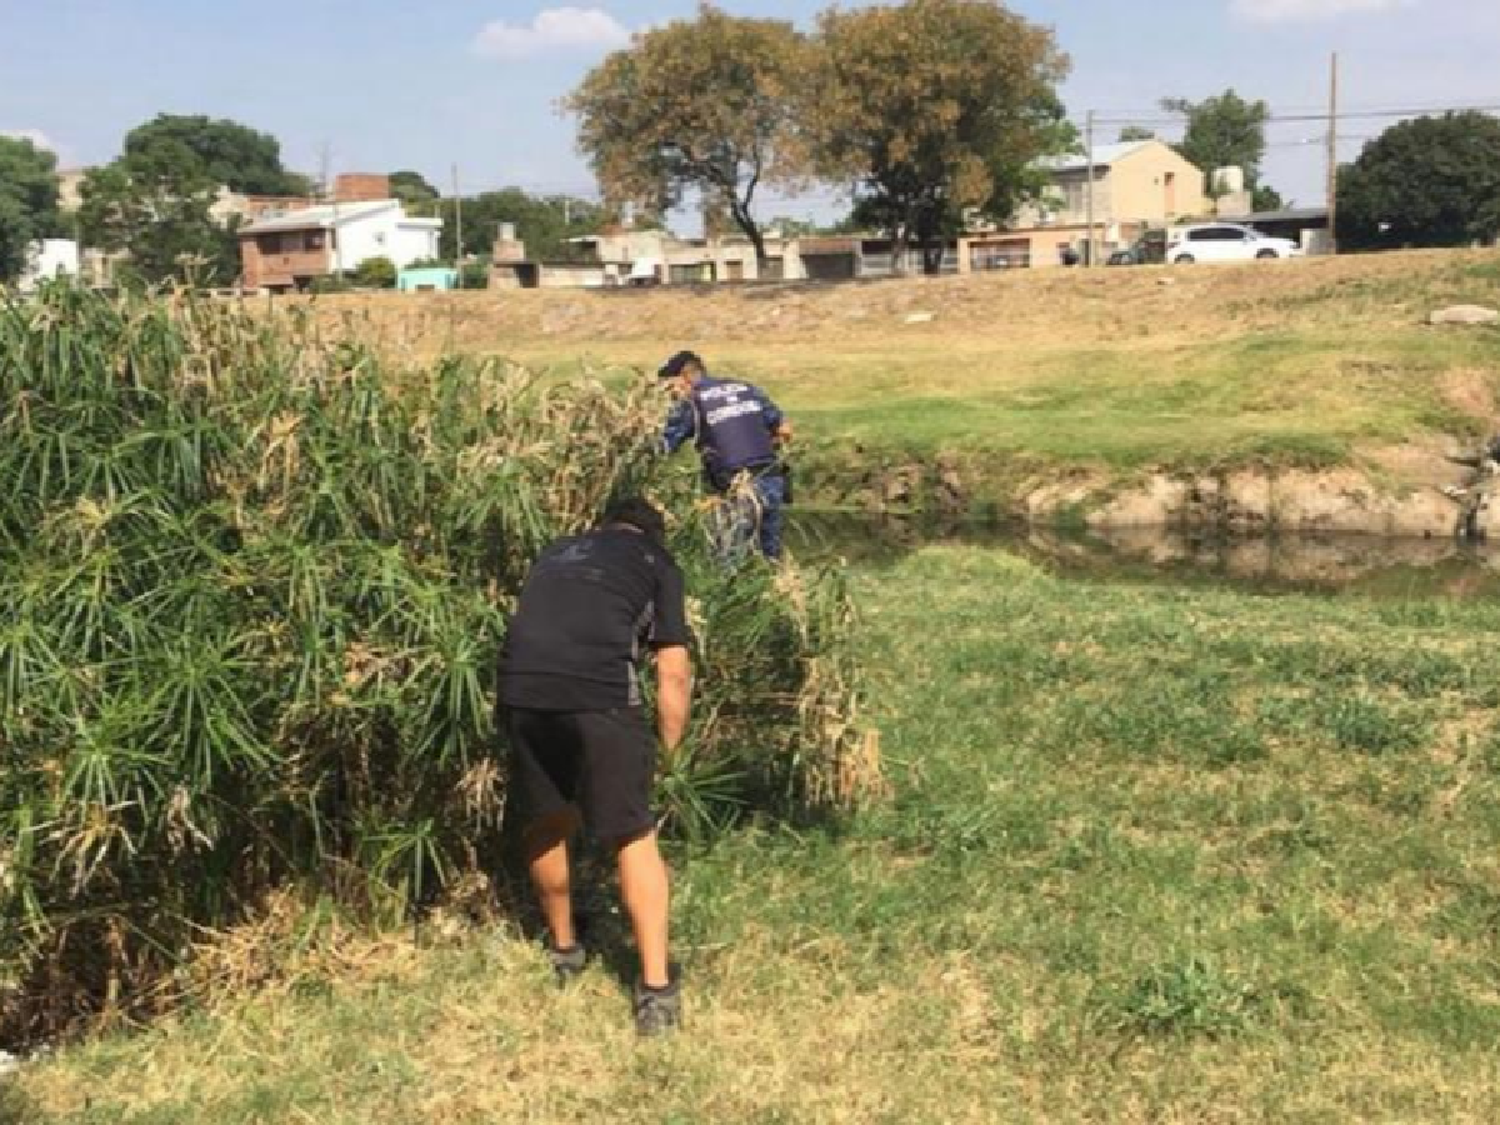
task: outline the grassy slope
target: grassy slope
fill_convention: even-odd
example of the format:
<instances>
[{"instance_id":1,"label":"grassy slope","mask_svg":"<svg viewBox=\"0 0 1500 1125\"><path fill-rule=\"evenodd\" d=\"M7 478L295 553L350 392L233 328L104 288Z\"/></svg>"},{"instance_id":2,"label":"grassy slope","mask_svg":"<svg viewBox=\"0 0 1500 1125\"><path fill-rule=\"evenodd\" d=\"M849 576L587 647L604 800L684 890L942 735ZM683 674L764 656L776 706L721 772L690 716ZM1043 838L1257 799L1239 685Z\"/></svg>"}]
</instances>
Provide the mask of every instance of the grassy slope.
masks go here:
<instances>
[{"instance_id":1,"label":"grassy slope","mask_svg":"<svg viewBox=\"0 0 1500 1125\"><path fill-rule=\"evenodd\" d=\"M633 1045L621 985L597 968L575 994L554 996L536 952L511 938L471 938L418 951L402 939L368 947L329 985L309 980L135 1037L104 1040L27 1071L15 1117L90 1122L410 1121L829 1122L1494 1120L1500 1112L1500 985L1495 966L1500 887L1500 669L1492 655L1500 608L1484 604L1249 597L1235 592L1061 583L1003 555L930 549L858 580L869 611L868 650L888 752L899 764L899 798L844 833L746 833L684 863L679 877L679 934L691 972L691 1032L664 1046Z\"/></svg>"},{"instance_id":2,"label":"grassy slope","mask_svg":"<svg viewBox=\"0 0 1500 1125\"><path fill-rule=\"evenodd\" d=\"M1361 258L1174 270L1046 271L797 291L482 294L376 301L377 319L397 339L425 351L447 346L495 351L561 371L631 365L649 370L679 346L695 346L718 368L763 381L801 422L809 458L828 464L957 453L979 463L1022 457L1031 462L1123 468L1278 461L1327 464L1429 432L1470 434L1492 423L1500 380L1500 338L1492 331L1436 331L1423 326L1431 309L1455 302L1500 303L1500 256L1487 252L1395 254ZM929 323L905 323L913 311L935 314Z\"/></svg>"}]
</instances>

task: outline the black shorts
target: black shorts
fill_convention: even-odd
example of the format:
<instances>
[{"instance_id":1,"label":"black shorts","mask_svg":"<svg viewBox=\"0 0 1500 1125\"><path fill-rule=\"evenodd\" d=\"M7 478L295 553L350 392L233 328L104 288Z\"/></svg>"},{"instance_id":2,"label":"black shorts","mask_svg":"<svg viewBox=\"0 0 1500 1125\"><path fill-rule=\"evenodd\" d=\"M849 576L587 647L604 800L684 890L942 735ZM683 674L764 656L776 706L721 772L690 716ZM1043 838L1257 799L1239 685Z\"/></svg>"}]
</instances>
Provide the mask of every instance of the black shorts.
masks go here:
<instances>
[{"instance_id":1,"label":"black shorts","mask_svg":"<svg viewBox=\"0 0 1500 1125\"><path fill-rule=\"evenodd\" d=\"M649 802L655 774L655 740L639 707L597 711L545 711L511 707L505 712L513 763L511 783L516 786L519 805L529 822L577 806L587 829L599 841L607 843L638 837L656 826Z\"/></svg>"}]
</instances>

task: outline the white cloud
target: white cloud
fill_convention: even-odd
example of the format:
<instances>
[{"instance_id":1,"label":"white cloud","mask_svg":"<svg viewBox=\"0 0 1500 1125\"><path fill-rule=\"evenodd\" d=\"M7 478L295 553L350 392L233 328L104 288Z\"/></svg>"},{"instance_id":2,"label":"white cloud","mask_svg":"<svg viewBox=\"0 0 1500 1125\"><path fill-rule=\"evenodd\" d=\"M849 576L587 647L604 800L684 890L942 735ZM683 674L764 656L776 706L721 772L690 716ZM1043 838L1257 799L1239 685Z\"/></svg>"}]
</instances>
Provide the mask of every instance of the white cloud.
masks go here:
<instances>
[{"instance_id":1,"label":"white cloud","mask_svg":"<svg viewBox=\"0 0 1500 1125\"><path fill-rule=\"evenodd\" d=\"M1231 11L1237 17L1250 22L1267 24L1329 20L1348 15L1383 12L1405 6L1410 0L1232 0Z\"/></svg>"},{"instance_id":2,"label":"white cloud","mask_svg":"<svg viewBox=\"0 0 1500 1125\"><path fill-rule=\"evenodd\" d=\"M35 129L20 129L18 130L0 130L0 135L17 139L29 140L38 148L56 153L59 147L42 131Z\"/></svg>"},{"instance_id":3,"label":"white cloud","mask_svg":"<svg viewBox=\"0 0 1500 1125\"><path fill-rule=\"evenodd\" d=\"M628 45L631 32L610 14L602 9L567 6L540 11L528 25L494 21L482 28L472 46L481 55L505 59L518 59L559 52L609 50Z\"/></svg>"}]
</instances>

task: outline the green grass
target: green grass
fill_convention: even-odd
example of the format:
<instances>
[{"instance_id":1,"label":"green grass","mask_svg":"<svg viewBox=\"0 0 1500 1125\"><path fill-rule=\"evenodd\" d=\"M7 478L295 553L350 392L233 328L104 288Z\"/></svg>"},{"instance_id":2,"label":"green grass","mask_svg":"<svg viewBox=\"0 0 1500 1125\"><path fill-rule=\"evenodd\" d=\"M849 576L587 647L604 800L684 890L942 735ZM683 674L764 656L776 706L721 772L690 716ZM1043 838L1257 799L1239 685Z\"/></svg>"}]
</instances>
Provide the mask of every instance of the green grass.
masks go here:
<instances>
[{"instance_id":1,"label":"green grass","mask_svg":"<svg viewBox=\"0 0 1500 1125\"><path fill-rule=\"evenodd\" d=\"M950 341L877 339L868 346L719 345L711 354L718 369L763 383L800 427L796 455L812 483L805 499L834 506L849 502L871 473L946 460L959 468L971 501L1010 508L1036 480L1079 468L1127 479L1142 470L1191 471L1259 466L1314 469L1358 463L1363 453L1438 436L1473 441L1493 423L1485 414L1500 391L1500 333L1484 330L1440 334L1416 322L1309 324L1271 329L1230 321L1213 337L1174 334L1168 325L1145 339L1011 344L999 336L963 337ZM621 361L649 364L653 354L627 343L610 352ZM1470 400L1454 399L1454 382L1480 387ZM524 352L526 360L547 365L556 356Z\"/></svg>"},{"instance_id":2,"label":"green grass","mask_svg":"<svg viewBox=\"0 0 1500 1125\"><path fill-rule=\"evenodd\" d=\"M97 1122L617 1120L621 1122L1492 1121L1500 1111L1500 878L1500 667L1492 654L1500 607L1484 602L1371 600L1063 581L998 552L929 549L856 577L877 710L898 781L895 800L839 830L749 829L706 851L678 852L677 939L690 975L689 1031L672 1044L634 1045L621 983L595 968L575 994L554 995L538 953L506 932L355 943L340 968L225 1001L144 1034L108 1036L28 1070L16 1088L15 1120Z\"/></svg>"}]
</instances>

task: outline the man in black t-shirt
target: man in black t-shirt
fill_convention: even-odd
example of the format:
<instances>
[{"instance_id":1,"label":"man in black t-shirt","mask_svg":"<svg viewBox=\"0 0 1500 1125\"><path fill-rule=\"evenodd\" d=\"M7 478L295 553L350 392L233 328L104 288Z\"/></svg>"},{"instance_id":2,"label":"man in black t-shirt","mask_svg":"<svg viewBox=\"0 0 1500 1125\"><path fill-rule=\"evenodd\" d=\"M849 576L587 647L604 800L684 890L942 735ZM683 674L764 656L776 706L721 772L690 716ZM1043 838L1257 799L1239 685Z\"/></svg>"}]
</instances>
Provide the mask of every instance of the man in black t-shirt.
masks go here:
<instances>
[{"instance_id":1,"label":"man in black t-shirt","mask_svg":"<svg viewBox=\"0 0 1500 1125\"><path fill-rule=\"evenodd\" d=\"M642 966L635 1001L637 1028L646 1035L670 1030L679 1020L680 997L668 967L668 874L658 848L650 798L655 769L655 745L641 708L638 664L645 649L654 650L657 681L656 740L670 752L684 736L692 687L683 575L665 547L663 515L645 500L629 499L612 504L595 530L551 544L533 564L509 628L502 658L501 695L513 756L512 782L527 819L527 859L549 931L549 954L561 980L580 974L587 958L574 933L567 845L581 813L584 826L617 855L621 895L635 935Z\"/></svg>"}]
</instances>

